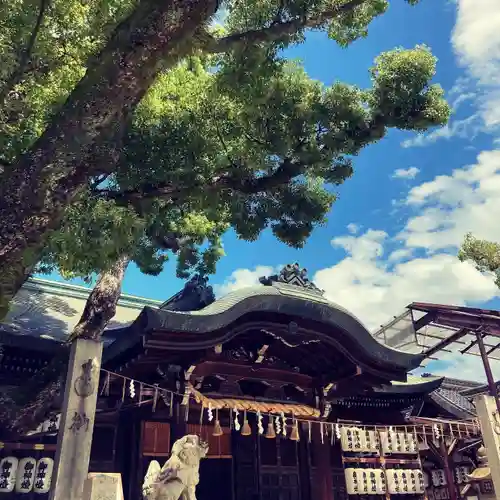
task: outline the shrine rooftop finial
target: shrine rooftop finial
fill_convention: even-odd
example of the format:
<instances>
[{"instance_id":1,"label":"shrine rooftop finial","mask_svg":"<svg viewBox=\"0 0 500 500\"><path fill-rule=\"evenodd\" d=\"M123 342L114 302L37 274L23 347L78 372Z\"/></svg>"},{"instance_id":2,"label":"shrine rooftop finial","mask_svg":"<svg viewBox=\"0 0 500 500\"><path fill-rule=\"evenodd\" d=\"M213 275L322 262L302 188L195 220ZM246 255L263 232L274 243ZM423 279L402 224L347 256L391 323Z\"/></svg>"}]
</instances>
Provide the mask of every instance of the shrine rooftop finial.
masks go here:
<instances>
[{"instance_id":1,"label":"shrine rooftop finial","mask_svg":"<svg viewBox=\"0 0 500 500\"><path fill-rule=\"evenodd\" d=\"M275 283L281 283L298 286L317 293L323 295L324 291L318 288L307 276L307 268L301 268L297 262L293 264L288 264L282 268L279 274L266 277L259 278L260 283L267 286L271 286Z\"/></svg>"}]
</instances>

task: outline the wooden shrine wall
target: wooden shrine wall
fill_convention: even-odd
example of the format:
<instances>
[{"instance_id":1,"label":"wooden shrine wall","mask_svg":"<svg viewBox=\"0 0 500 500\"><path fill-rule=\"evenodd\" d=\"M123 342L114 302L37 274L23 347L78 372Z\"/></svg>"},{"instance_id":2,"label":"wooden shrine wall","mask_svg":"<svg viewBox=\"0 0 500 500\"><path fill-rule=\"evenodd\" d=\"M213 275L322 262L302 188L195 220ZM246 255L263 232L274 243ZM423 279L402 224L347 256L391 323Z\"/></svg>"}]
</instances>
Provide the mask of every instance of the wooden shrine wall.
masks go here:
<instances>
[{"instance_id":1,"label":"wooden shrine wall","mask_svg":"<svg viewBox=\"0 0 500 500\"><path fill-rule=\"evenodd\" d=\"M222 427L223 435L221 436L213 436L213 426L211 425L187 424L187 433L190 434L199 435L204 441L208 443L209 447L207 458L221 458L228 459L232 458L232 439L231 430L227 427Z\"/></svg>"},{"instance_id":2,"label":"wooden shrine wall","mask_svg":"<svg viewBox=\"0 0 500 500\"><path fill-rule=\"evenodd\" d=\"M170 439L171 438L170 431L170 423L151 421L144 421L142 425L142 437L141 439L142 457L162 457L166 459L169 455L171 446Z\"/></svg>"}]
</instances>

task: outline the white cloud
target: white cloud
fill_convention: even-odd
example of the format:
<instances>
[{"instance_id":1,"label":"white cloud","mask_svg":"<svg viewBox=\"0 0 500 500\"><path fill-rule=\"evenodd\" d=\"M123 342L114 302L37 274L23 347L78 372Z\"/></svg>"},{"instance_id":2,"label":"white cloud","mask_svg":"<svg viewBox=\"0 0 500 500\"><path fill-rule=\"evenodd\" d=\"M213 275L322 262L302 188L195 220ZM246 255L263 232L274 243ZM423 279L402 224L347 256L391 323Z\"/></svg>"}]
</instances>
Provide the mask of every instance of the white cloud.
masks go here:
<instances>
[{"instance_id":1,"label":"white cloud","mask_svg":"<svg viewBox=\"0 0 500 500\"><path fill-rule=\"evenodd\" d=\"M457 19L452 36L452 44L460 62L467 70L470 75L477 83L477 89L480 93L479 102L481 114L486 126L491 128L500 125L500 9L497 0L457 0Z\"/></svg>"},{"instance_id":2,"label":"white cloud","mask_svg":"<svg viewBox=\"0 0 500 500\"><path fill-rule=\"evenodd\" d=\"M460 246L466 232L473 232L476 237L500 241L500 227L496 219L496 214L500 213L500 150L482 152L478 155L476 164L455 170L448 176L438 176L432 181L421 184L411 189L407 198L407 203L420 210L419 214L410 219L399 236L405 243L407 248L423 248L432 252Z\"/></svg>"},{"instance_id":3,"label":"white cloud","mask_svg":"<svg viewBox=\"0 0 500 500\"><path fill-rule=\"evenodd\" d=\"M410 167L407 169L396 169L393 174L392 176L393 178L414 179L420 171L417 167Z\"/></svg>"},{"instance_id":4,"label":"white cloud","mask_svg":"<svg viewBox=\"0 0 500 500\"><path fill-rule=\"evenodd\" d=\"M252 286L259 285L259 277L268 276L275 273L273 267L269 266L256 266L253 270L240 268L231 273L231 275L225 280L223 284L214 286L214 291L218 297L222 296L233 291Z\"/></svg>"},{"instance_id":5,"label":"white cloud","mask_svg":"<svg viewBox=\"0 0 500 500\"><path fill-rule=\"evenodd\" d=\"M405 248L401 248L394 251L389 255L388 260L391 262L396 262L406 260L413 256L413 250L411 249Z\"/></svg>"},{"instance_id":6,"label":"white cloud","mask_svg":"<svg viewBox=\"0 0 500 500\"><path fill-rule=\"evenodd\" d=\"M482 123L478 114L474 114L466 118L457 120L452 118L448 124L429 133L425 134L418 134L415 136L402 142L401 146L405 148L414 147L423 147L434 143L442 139L448 140L453 138L457 138L473 140L484 128Z\"/></svg>"},{"instance_id":7,"label":"white cloud","mask_svg":"<svg viewBox=\"0 0 500 500\"><path fill-rule=\"evenodd\" d=\"M460 94L454 99L450 102L452 108L454 112L456 112L462 104L462 103L473 100L476 96L476 94L472 92L466 92L461 94Z\"/></svg>"},{"instance_id":8,"label":"white cloud","mask_svg":"<svg viewBox=\"0 0 500 500\"><path fill-rule=\"evenodd\" d=\"M500 11L498 0L456 0L457 16L451 39L452 45L458 61L466 70L467 77L460 77L446 95L455 113L464 102L471 101L478 111L465 119L451 119L448 125L427 134L418 135L403 142L402 147L416 147L428 145L442 139L450 139L454 137L472 140L479 132L494 133L500 128Z\"/></svg>"},{"instance_id":9,"label":"white cloud","mask_svg":"<svg viewBox=\"0 0 500 500\"><path fill-rule=\"evenodd\" d=\"M458 379L482 382L486 383L486 377L484 373L484 369L480 358L474 355L464 355L449 353L444 353L440 358L440 362L429 362L426 369L419 371L430 371L436 375L442 375ZM490 360L490 363L495 380L500 380L500 362L496 360Z\"/></svg>"},{"instance_id":10,"label":"white cloud","mask_svg":"<svg viewBox=\"0 0 500 500\"><path fill-rule=\"evenodd\" d=\"M312 278L319 288L325 290L327 298L343 306L357 316L373 331L403 310L410 303L416 301L461 305L470 303L477 304L500 296L492 278L478 272L472 264L460 262L455 255L467 231L472 231L477 237L500 240L500 226L497 221L497 215L500 211L500 150L479 153L476 164L455 170L449 175L442 175L411 188L403 203L411 210L418 209L418 213L408 216L402 233L393 235L381 230L373 229L354 233L348 229L347 234L332 239L331 246L345 250L345 257L331 266L317 271ZM482 380L482 371L479 358L447 354L442 357L447 366L435 365L437 371L443 371L450 376ZM272 274L272 268L262 266L252 270L236 270L221 288L227 290L256 283L259 276ZM500 363L494 363L497 374L500 378ZM427 368L432 371L432 362Z\"/></svg>"},{"instance_id":11,"label":"white cloud","mask_svg":"<svg viewBox=\"0 0 500 500\"><path fill-rule=\"evenodd\" d=\"M354 234L355 234L360 230L360 226L356 225L358 224L351 223L347 225L347 229L349 233Z\"/></svg>"}]
</instances>

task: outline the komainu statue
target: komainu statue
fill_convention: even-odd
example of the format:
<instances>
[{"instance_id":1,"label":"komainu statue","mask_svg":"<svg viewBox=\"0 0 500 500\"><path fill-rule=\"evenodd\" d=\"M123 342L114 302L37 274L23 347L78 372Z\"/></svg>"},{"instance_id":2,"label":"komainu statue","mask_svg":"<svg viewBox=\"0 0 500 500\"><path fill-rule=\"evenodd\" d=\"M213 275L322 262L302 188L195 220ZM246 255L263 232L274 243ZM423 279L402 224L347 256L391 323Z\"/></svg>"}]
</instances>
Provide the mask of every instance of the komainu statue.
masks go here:
<instances>
[{"instance_id":1,"label":"komainu statue","mask_svg":"<svg viewBox=\"0 0 500 500\"><path fill-rule=\"evenodd\" d=\"M143 496L143 500L196 500L195 490L199 480L199 468L200 460L205 457L208 451L208 444L202 441L198 436L192 435L187 435L175 442L172 448L171 456L161 469L157 461L152 461L149 466L142 488Z\"/></svg>"}]
</instances>

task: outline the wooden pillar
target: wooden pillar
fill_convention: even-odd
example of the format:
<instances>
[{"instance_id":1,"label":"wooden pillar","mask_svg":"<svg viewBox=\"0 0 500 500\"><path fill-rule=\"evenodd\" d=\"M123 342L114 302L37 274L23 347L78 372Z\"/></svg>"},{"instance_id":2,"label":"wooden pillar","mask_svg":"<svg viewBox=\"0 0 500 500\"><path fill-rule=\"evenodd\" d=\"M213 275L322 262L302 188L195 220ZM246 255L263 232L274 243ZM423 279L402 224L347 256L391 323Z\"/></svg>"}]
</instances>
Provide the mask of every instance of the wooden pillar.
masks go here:
<instances>
[{"instance_id":1,"label":"wooden pillar","mask_svg":"<svg viewBox=\"0 0 500 500\"><path fill-rule=\"evenodd\" d=\"M55 467L50 500L81 500L83 492L84 483L87 478L95 417L102 352L102 343L88 339L78 338L72 344L68 367L55 460Z\"/></svg>"},{"instance_id":2,"label":"wooden pillar","mask_svg":"<svg viewBox=\"0 0 500 500\"><path fill-rule=\"evenodd\" d=\"M173 401L175 405L174 412L174 424L171 431L172 441L172 446L175 441L187 435L190 405L190 393L188 387L190 377L195 368L194 364L184 374L184 380L182 384L183 397L174 397Z\"/></svg>"},{"instance_id":3,"label":"wooden pillar","mask_svg":"<svg viewBox=\"0 0 500 500\"><path fill-rule=\"evenodd\" d=\"M451 459L448 449L444 441L444 436L443 439L440 443L440 453L443 459L444 470L447 482L447 486L450 496L450 500L457 500L457 489L455 485L454 477L452 468Z\"/></svg>"},{"instance_id":4,"label":"wooden pillar","mask_svg":"<svg viewBox=\"0 0 500 500\"><path fill-rule=\"evenodd\" d=\"M321 443L321 438L318 426L314 426L313 430L314 448L313 446L314 460L317 470L317 476L316 480L319 482L317 490L319 496L317 500L334 500L333 495L333 482L330 458L330 447L329 443L327 444L328 437L324 436L324 443Z\"/></svg>"},{"instance_id":5,"label":"wooden pillar","mask_svg":"<svg viewBox=\"0 0 500 500\"><path fill-rule=\"evenodd\" d=\"M476 333L476 337L482 360L488 384L489 392L494 399L498 414L500 414L500 401L499 396L493 376L488 356L483 340L483 333Z\"/></svg>"}]
</instances>

